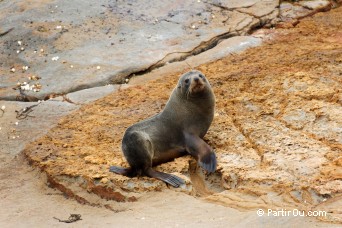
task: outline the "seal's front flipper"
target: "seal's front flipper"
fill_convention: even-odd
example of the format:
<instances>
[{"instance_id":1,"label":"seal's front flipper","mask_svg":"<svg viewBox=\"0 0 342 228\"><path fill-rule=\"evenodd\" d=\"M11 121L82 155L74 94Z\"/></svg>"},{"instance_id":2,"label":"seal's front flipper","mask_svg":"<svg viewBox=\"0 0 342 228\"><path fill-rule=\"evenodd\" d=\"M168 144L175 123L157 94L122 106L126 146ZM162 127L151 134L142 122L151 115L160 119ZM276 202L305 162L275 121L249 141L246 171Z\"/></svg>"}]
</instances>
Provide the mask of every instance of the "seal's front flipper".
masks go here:
<instances>
[{"instance_id":1,"label":"seal's front flipper","mask_svg":"<svg viewBox=\"0 0 342 228\"><path fill-rule=\"evenodd\" d=\"M111 172L112 172L126 176L131 177L132 177L136 176L136 173L130 168L124 168L116 166L111 166L109 170Z\"/></svg>"},{"instance_id":2,"label":"seal's front flipper","mask_svg":"<svg viewBox=\"0 0 342 228\"><path fill-rule=\"evenodd\" d=\"M152 169L148 169L146 172L146 174L148 177L152 177L163 181L171 185L176 188L177 188L185 183L184 180L174 175L161 172L156 171Z\"/></svg>"},{"instance_id":3,"label":"seal's front flipper","mask_svg":"<svg viewBox=\"0 0 342 228\"><path fill-rule=\"evenodd\" d=\"M187 133L184 133L185 137L186 149L198 162L201 167L210 173L214 172L216 169L217 163L216 156L211 147L203 140L199 137L195 135Z\"/></svg>"},{"instance_id":4,"label":"seal's front flipper","mask_svg":"<svg viewBox=\"0 0 342 228\"><path fill-rule=\"evenodd\" d=\"M214 152L212 151L213 152L207 153L204 156L200 157L199 158L198 162L201 167L210 173L215 172L217 164L216 156Z\"/></svg>"}]
</instances>

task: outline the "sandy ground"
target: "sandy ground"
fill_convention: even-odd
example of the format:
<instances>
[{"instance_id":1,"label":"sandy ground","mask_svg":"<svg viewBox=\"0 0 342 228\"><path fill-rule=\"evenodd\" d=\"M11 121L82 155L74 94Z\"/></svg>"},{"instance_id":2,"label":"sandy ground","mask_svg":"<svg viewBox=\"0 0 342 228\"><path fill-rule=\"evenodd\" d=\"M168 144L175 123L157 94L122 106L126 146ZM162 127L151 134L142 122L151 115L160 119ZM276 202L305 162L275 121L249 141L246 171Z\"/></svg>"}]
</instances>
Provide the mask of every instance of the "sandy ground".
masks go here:
<instances>
[{"instance_id":1,"label":"sandy ground","mask_svg":"<svg viewBox=\"0 0 342 228\"><path fill-rule=\"evenodd\" d=\"M326 184L341 180L340 171L341 144L338 132L323 130L321 125L327 124L333 126L340 123L337 114L341 107L341 53L342 37L340 25L342 9L340 8L325 14L317 14L313 19L304 19L296 28L280 30L269 34L277 39L261 47L251 49L241 55L228 57L224 59L210 64L203 65L198 68L207 74L215 89L218 101L218 114L206 139L217 149L220 165L220 175L227 181L223 187L227 190L234 189L236 184L228 172L234 172L240 185L237 191L245 192L264 184L266 179L270 180L269 176L248 177L250 167L234 168L224 160L225 148L229 148L242 158L240 164L245 164L244 159L259 161L259 156L267 160L263 165L257 164L260 169L268 175L274 175L284 171L292 174L289 179L267 181L272 187L264 190L277 193L286 188L312 200L311 204L315 205L327 195L336 203L332 210L338 215L341 201L339 186L330 188ZM82 220L67 226L76 227L114 226L127 227L154 227L163 225L169 227L248 227L294 227L307 226L324 227L337 225L319 222L314 218L287 216L275 217L257 216L255 207L247 209L246 204L234 204L245 212L233 209L218 196L209 203L194 194L189 195L168 188L155 181L150 181L146 178L134 179L133 184L139 185L135 191L139 192L138 202L112 203L114 210L78 204L75 200L66 199L67 195L46 186L46 176L28 165L22 155L15 158L7 157L3 158L5 166L1 167L0 190L1 194L0 223L1 227L28 227L65 226L52 217L66 219L71 213L82 214ZM60 180L67 175L74 177L80 176L102 180L101 184L106 184L109 178L113 183L132 183L127 179L104 173L110 163L125 164L118 148L122 131L132 122L144 118L154 112L158 112L165 102L177 78L176 74L163 79L114 94L88 105L61 121L59 125L42 138L27 147L25 153L41 170ZM272 153L268 154L268 150L277 149L265 146L262 140L257 143L256 139L263 138L252 131L273 118L286 126L290 132L296 132L291 137L301 136L299 143L324 153L308 153L308 157L312 156L322 156L323 166L318 169L312 161L301 156L301 164L306 164L309 169L296 169L296 159L288 161L286 151L279 156L284 159L286 164L275 166ZM301 106L305 112L305 105L313 103L323 117L328 113L337 112L328 120L323 119L320 125L291 117L290 112ZM232 137L219 135L227 124L232 124L243 133L248 142L238 147L228 140ZM189 158L183 158L173 163L160 167L161 170L175 171L186 176L189 169ZM296 92L287 94L282 93L284 80L288 89ZM108 124L114 122L118 127L106 132ZM75 151L87 148L87 153L79 157ZM291 186L286 182L295 177L297 186ZM139 94L148 92L150 100L144 99ZM312 194L313 184L322 187ZM145 181L153 187L139 188ZM279 107L288 97L291 102ZM309 184L302 181L312 177ZM120 121L123 115L127 116L126 121ZM252 118L259 120L255 122L247 122ZM47 157L46 148L52 150ZM320 190L328 193L317 195ZM298 200L298 205L304 205L302 201ZM279 110L276 114L269 111ZM261 186L257 192L263 192ZM167 92L161 96L160 91ZM95 189L88 188L89 193ZM310 191L302 190L311 187ZM294 164L288 168L288 164Z\"/></svg>"},{"instance_id":2,"label":"sandy ground","mask_svg":"<svg viewBox=\"0 0 342 228\"><path fill-rule=\"evenodd\" d=\"M0 213L0 227L7 227L161 227L159 226L168 227L299 227L303 226L318 227L340 227L338 225L319 222L314 218L292 217L268 217L266 216L260 217L256 215L256 211L239 211L235 209L206 202L183 193L176 192L172 190L165 190L161 192L154 192L146 193L138 202L128 203L130 202L118 203L122 207L121 211L113 211L106 209L80 204L74 200L65 198L61 192L51 188L46 185L46 181L43 175L30 167L20 157L12 160L9 165L1 168L0 181L1 202ZM81 214L82 220L69 224L58 222L54 217L61 219L67 219L70 214Z\"/></svg>"}]
</instances>

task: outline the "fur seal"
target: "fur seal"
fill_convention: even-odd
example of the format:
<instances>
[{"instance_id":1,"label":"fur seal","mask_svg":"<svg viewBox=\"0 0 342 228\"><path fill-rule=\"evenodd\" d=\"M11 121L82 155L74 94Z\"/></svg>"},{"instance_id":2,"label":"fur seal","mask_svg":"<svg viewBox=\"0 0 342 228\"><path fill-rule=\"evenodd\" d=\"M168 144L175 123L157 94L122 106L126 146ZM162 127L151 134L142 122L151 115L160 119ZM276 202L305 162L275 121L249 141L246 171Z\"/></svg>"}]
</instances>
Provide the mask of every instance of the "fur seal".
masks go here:
<instances>
[{"instance_id":1,"label":"fur seal","mask_svg":"<svg viewBox=\"0 0 342 228\"><path fill-rule=\"evenodd\" d=\"M174 175L156 171L152 169L153 166L170 161L178 157L188 154L194 157L202 168L210 173L215 171L217 163L215 154L212 148L202 139L207 132L212 122L214 115L215 101L215 97L207 78L199 71L193 70L182 75L172 93L163 111L156 115L135 124L126 129L122 142L122 150L125 157L131 168L123 168L115 166L110 166L110 171L119 174L130 177L141 176L143 175L161 180L177 188L185 182L182 179Z\"/></svg>"}]
</instances>

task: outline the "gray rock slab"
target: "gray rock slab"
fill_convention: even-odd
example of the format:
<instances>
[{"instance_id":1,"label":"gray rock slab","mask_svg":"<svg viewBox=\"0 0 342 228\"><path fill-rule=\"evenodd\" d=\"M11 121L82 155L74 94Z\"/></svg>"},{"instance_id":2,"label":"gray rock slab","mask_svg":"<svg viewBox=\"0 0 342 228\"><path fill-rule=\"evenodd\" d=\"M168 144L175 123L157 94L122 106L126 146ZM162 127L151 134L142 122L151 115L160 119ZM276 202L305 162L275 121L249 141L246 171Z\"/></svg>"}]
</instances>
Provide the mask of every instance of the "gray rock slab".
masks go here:
<instances>
[{"instance_id":1,"label":"gray rock slab","mask_svg":"<svg viewBox=\"0 0 342 228\"><path fill-rule=\"evenodd\" d=\"M229 9L232 9L243 8L251 7L260 1L256 0L247 0L243 1L235 0L215 0L211 2L213 3L212 4Z\"/></svg>"},{"instance_id":2,"label":"gray rock slab","mask_svg":"<svg viewBox=\"0 0 342 228\"><path fill-rule=\"evenodd\" d=\"M282 2L279 7L279 16L282 21L287 21L295 19L299 19L313 14L314 12L323 11L330 9L332 5L330 1L322 0L314 0L310 1L299 1L295 3L286 2Z\"/></svg>"},{"instance_id":3,"label":"gray rock slab","mask_svg":"<svg viewBox=\"0 0 342 228\"><path fill-rule=\"evenodd\" d=\"M31 102L0 101L0 106L5 108L4 113L0 115L0 162L5 162L14 157L22 151L27 143L32 141L47 133L47 131L55 125L61 117L66 115L72 111L78 108L78 106L67 102L53 101L47 101L39 103ZM16 119L16 112L33 105L36 105L25 119Z\"/></svg>"},{"instance_id":4,"label":"gray rock slab","mask_svg":"<svg viewBox=\"0 0 342 228\"><path fill-rule=\"evenodd\" d=\"M48 1L41 1L5 0L0 2L0 33L0 44L3 48L0 53L0 99L13 100L18 94L18 90L13 90L17 82L26 82L32 85L38 83L42 86L38 92L27 91L27 94L42 99L52 93L63 94L88 88L105 85L109 83L122 83L129 75L184 58L199 53L216 44L218 40L237 35L245 35L253 28L269 23L273 23L278 13L278 0L267 1L259 0L247 1L243 3L236 1L228 1L234 5L234 10L223 6L226 2L215 5L208 1L149 1L145 0L132 2L103 0L97 1L82 0L68 1L64 0ZM29 76L37 76L42 79L36 81L28 80ZM22 68L28 65L28 69Z\"/></svg>"},{"instance_id":5,"label":"gray rock slab","mask_svg":"<svg viewBox=\"0 0 342 228\"><path fill-rule=\"evenodd\" d=\"M299 4L308 9L312 10L316 10L316 9L328 7L331 3L329 1L325 0L315 0L313 1L300 1Z\"/></svg>"},{"instance_id":6,"label":"gray rock slab","mask_svg":"<svg viewBox=\"0 0 342 228\"><path fill-rule=\"evenodd\" d=\"M263 39L250 36L237 36L227 39L226 39L221 42L215 47L214 48L195 56L193 56L187 59L187 61L190 65L194 67L199 65L205 63L211 62L217 60L234 53L239 53L247 49L247 48L254 47L262 44L262 40Z\"/></svg>"},{"instance_id":7,"label":"gray rock slab","mask_svg":"<svg viewBox=\"0 0 342 228\"><path fill-rule=\"evenodd\" d=\"M125 85L107 85L105 86L95 87L78 91L70 93L69 92L65 97L71 102L75 103L76 104L84 104L89 103L105 96L113 92L114 92L120 88L125 87ZM64 96L60 96L49 100L52 101L62 101L66 99L62 97Z\"/></svg>"},{"instance_id":8,"label":"gray rock slab","mask_svg":"<svg viewBox=\"0 0 342 228\"><path fill-rule=\"evenodd\" d=\"M4 101L0 101L0 108L3 108L3 112L0 110L0 162L14 157L21 152L26 144L36 139L45 134L64 116L77 109L82 105L96 100L115 91L120 88L123 89L129 85L109 85L105 86L92 88L70 93L66 96L67 100L61 96L42 102L26 102ZM33 106L25 119L21 117L17 118L17 111Z\"/></svg>"},{"instance_id":9,"label":"gray rock slab","mask_svg":"<svg viewBox=\"0 0 342 228\"><path fill-rule=\"evenodd\" d=\"M133 85L146 83L146 81L164 77L165 75L184 71L190 67L194 68L202 64L214 61L222 58L231 54L240 53L248 48L257 46L262 43L262 39L250 36L237 36L224 40L213 48L197 55L189 57L185 62L177 62L171 63L150 72L141 76L134 77L130 79L129 84Z\"/></svg>"}]
</instances>

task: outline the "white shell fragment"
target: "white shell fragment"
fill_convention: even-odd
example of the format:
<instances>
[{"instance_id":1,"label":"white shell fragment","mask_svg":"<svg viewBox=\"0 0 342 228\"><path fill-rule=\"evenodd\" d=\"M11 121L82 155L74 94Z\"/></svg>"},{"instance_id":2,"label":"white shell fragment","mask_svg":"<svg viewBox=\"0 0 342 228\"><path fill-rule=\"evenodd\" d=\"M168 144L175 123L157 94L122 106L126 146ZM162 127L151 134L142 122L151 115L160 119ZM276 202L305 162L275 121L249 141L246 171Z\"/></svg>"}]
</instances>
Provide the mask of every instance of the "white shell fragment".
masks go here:
<instances>
[{"instance_id":1,"label":"white shell fragment","mask_svg":"<svg viewBox=\"0 0 342 228\"><path fill-rule=\"evenodd\" d=\"M17 84L19 88L20 86L20 90L25 91L30 91L39 92L42 87L43 86L39 83L36 83L32 85L28 84L30 83L24 82L22 83L18 82ZM33 77L35 77L34 75ZM32 77L31 78L32 80Z\"/></svg>"},{"instance_id":2,"label":"white shell fragment","mask_svg":"<svg viewBox=\"0 0 342 228\"><path fill-rule=\"evenodd\" d=\"M56 61L60 58L57 56L53 57L51 59L52 61Z\"/></svg>"},{"instance_id":3,"label":"white shell fragment","mask_svg":"<svg viewBox=\"0 0 342 228\"><path fill-rule=\"evenodd\" d=\"M26 85L23 85L20 87L22 91L23 90L27 91L31 90L31 88L29 84L24 84Z\"/></svg>"}]
</instances>

